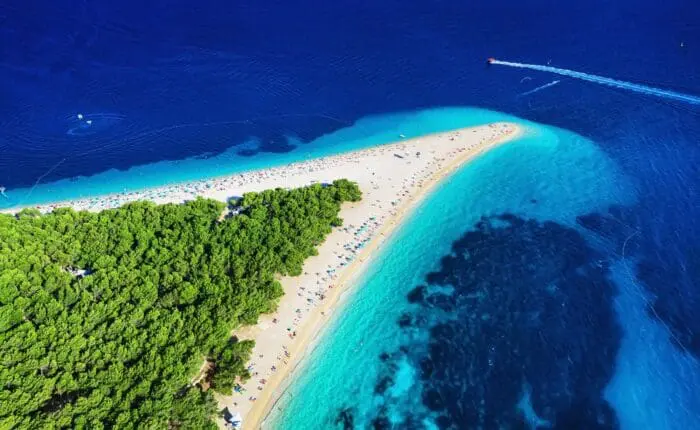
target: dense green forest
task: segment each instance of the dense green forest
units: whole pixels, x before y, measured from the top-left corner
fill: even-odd
[[[206,358],[213,363],[209,380],[214,390],[229,393],[236,376],[246,377],[245,365],[253,342],[236,342],[229,333],[238,325],[255,323],[260,314],[272,311],[283,292],[276,276],[301,274],[303,260],[312,255],[333,226],[342,224],[338,216],[341,202],[360,200],[361,194],[355,183],[340,179],[329,185],[251,193],[229,203],[236,215],[222,218],[226,204],[201,198],[181,205],[140,202],[97,213],[58,209],[46,215],[27,209],[14,216],[0,214],[0,429],[101,428],[205,429],[214,426],[210,418],[217,410],[210,393],[190,384]]]

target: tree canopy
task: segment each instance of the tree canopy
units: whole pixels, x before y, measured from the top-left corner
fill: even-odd
[[[342,201],[358,201],[362,195],[355,183],[340,179],[329,185],[251,193],[229,203],[236,215],[222,218],[226,204],[202,198],[179,205],[138,202],[98,213],[78,212],[63,207],[43,216],[35,210],[24,210],[15,216],[0,214],[0,429],[75,428],[210,428],[215,407],[211,394],[190,385],[205,359],[213,362],[212,388],[229,393],[236,377],[247,377],[245,367],[253,343],[231,340],[231,330],[242,324],[254,324],[261,313],[272,312],[283,292],[277,276],[301,274],[303,261],[313,254],[334,225],[342,224],[338,216]]]

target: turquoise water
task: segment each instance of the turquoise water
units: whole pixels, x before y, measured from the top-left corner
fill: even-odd
[[[44,184],[40,179],[34,187],[8,190],[6,199],[0,199],[0,207],[24,206],[140,189],[237,173],[248,170],[282,165],[293,162],[365,148],[398,140],[401,134],[409,138],[426,134],[496,121],[515,119],[507,115],[486,110],[467,108],[440,108],[421,111],[366,117],[349,126],[319,137],[309,143],[303,143],[294,135],[287,135],[287,144],[295,148],[288,153],[260,153],[251,158],[244,155],[246,150],[252,150],[260,145],[259,141],[251,140],[218,155],[205,158],[193,158],[176,161],[167,161],[138,166],[125,171],[113,170],[87,177],[77,177]],[[60,169],[60,164],[53,167]],[[50,175],[51,169],[45,175]]]
[[[594,143],[567,131],[526,123],[527,136],[487,153],[449,178],[416,210],[364,273],[333,323],[321,334],[321,340],[296,373],[295,378],[266,421],[266,428],[294,429],[349,428],[451,428],[477,427],[477,418],[487,425],[497,422],[509,429],[514,422],[526,423],[530,428],[551,426],[556,416],[559,428],[566,428],[566,413],[586,413],[575,393],[585,392],[588,385],[596,387],[581,397],[596,397],[595,402],[610,403],[622,429],[677,429],[700,428],[700,419],[694,413],[700,404],[692,389],[700,382],[700,367],[695,359],[672,346],[667,328],[647,315],[645,292],[632,284],[634,260],[622,260],[619,247],[612,247],[607,239],[593,235],[577,223],[577,215],[605,212],[610,205],[633,205],[637,198],[636,187]],[[478,344],[480,337],[475,334],[472,354],[489,353],[489,361],[484,370],[468,355],[455,366],[449,379],[464,403],[472,397],[482,399],[476,415],[470,419],[464,410],[448,405],[458,399],[442,400],[443,407],[426,408],[425,393],[433,383],[430,377],[421,378],[425,358],[435,354],[435,347],[420,355],[430,342],[436,322],[445,321],[461,326],[473,323],[460,320],[460,312],[437,305],[421,313],[405,297],[417,286],[426,284],[426,275],[441,270],[441,258],[454,255],[453,242],[476,225],[481,217],[505,213],[579,234],[611,262],[608,276],[614,301],[608,330],[592,334],[581,321],[567,325],[560,321],[548,321],[551,325],[564,324],[566,340],[559,340],[545,328],[536,331],[550,337],[551,349],[556,350],[565,342],[576,342],[578,326],[584,327],[580,340],[594,339],[605,352],[598,355],[593,351],[566,352],[566,359],[545,364],[546,371],[526,373],[527,380],[517,381],[519,393],[507,393],[508,385],[483,387],[491,381],[470,374],[466,369],[488,373],[492,366],[517,367],[503,351]],[[596,428],[615,427],[615,418],[600,412],[593,418]],[[450,294],[458,284],[437,286],[427,282],[430,295]],[[515,345],[519,329],[499,327],[500,335]],[[576,408],[561,413],[556,408],[566,396]],[[511,258],[526,266],[530,256],[518,250]],[[423,323],[396,324],[407,314]],[[586,370],[585,379],[573,377],[576,365]],[[589,309],[581,315],[585,320],[602,309]],[[576,286],[580,288],[604,288],[593,282]],[[499,313],[499,303],[492,303],[492,318]],[[492,405],[496,397],[516,400]],[[583,308],[589,304],[583,299],[572,303]],[[447,420],[439,408],[445,407],[452,422]],[[556,393],[562,379],[567,387]],[[500,225],[496,220],[490,225],[496,230]],[[557,244],[563,253],[567,243]],[[537,234],[527,242],[538,242]],[[531,399],[534,385],[535,409]],[[591,360],[602,363],[591,367]],[[532,261],[534,266],[548,263]],[[593,265],[603,266],[602,259]]]
[[[565,423],[595,418],[597,424],[586,428],[700,429],[700,402],[693,393],[700,380],[700,364],[684,347],[691,342],[683,337],[680,323],[671,330],[666,321],[677,321],[667,314],[650,314],[653,295],[637,279],[637,261],[650,257],[638,249],[654,249],[646,243],[660,240],[657,236],[639,231],[632,216],[611,215],[611,205],[637,209],[646,207],[638,182],[644,178],[627,176],[594,142],[570,132],[525,121],[508,115],[481,109],[453,107],[370,117],[306,143],[289,134],[290,152],[279,154],[263,152],[248,158],[239,151],[254,151],[262,142],[254,140],[216,156],[150,164],[123,171],[117,170],[9,191],[0,206],[27,205],[206,178],[292,162],[392,142],[402,134],[408,137],[496,121],[515,121],[526,127],[526,135],[475,160],[442,184],[410,217],[357,282],[337,320],[328,328],[269,418],[267,428],[432,428],[491,427],[492,425],[567,428]],[[460,269],[469,272],[474,263],[476,276],[491,284],[477,288],[460,281],[457,268],[445,266],[445,258],[462,258]],[[590,272],[590,267],[602,266],[609,285],[590,277],[569,282],[556,277],[568,272],[567,265],[575,266],[573,272]],[[452,295],[485,298],[474,312],[458,298],[459,306],[434,305],[435,297]],[[563,266],[550,271],[547,247],[573,252]],[[484,248],[494,265],[484,268],[464,256]],[[433,376],[424,369],[428,361],[447,368],[453,385],[446,384],[444,375]],[[550,307],[552,299],[574,306],[575,312],[555,314]],[[409,301],[406,296],[425,284],[427,300]],[[515,227],[510,219],[493,218],[505,214],[538,224]],[[591,213],[602,228],[591,228],[580,218]],[[508,231],[513,241],[500,241],[488,231]],[[609,220],[617,226],[612,238],[601,233]],[[602,297],[577,296],[577,291],[604,291]],[[549,322],[535,330],[528,325],[537,319]],[[501,306],[510,302],[529,304],[523,308]],[[539,346],[534,340],[543,333],[548,342]],[[446,273],[459,281],[434,280]],[[540,354],[547,363],[546,370],[537,367]],[[524,285],[534,292],[534,298],[521,291]],[[479,227],[481,218],[488,217],[487,228]],[[622,258],[622,243],[627,244],[628,255]],[[466,239],[473,247],[455,244]],[[531,303],[546,303],[541,310]],[[447,345],[442,354],[436,345]],[[517,263],[505,268],[504,261]],[[445,356],[456,357],[445,364]]]
[[[300,396],[301,401],[317,395],[330,400],[311,405],[346,427],[371,420],[377,429],[395,421],[399,428],[424,428],[400,419],[412,405],[416,416],[446,428],[532,428],[538,423],[560,428],[605,428],[700,429],[700,410],[693,397],[700,351],[700,293],[700,118],[697,107],[629,91],[642,85],[695,95],[700,94],[700,26],[696,25],[700,2],[644,0],[561,2],[537,0],[509,2],[447,0],[438,2],[244,1],[227,8],[220,2],[117,2],[100,0],[70,3],[41,0],[29,3],[9,0],[0,7],[3,40],[0,79],[0,184],[9,190],[0,207],[31,204],[160,185],[242,171],[395,140],[399,134],[412,135],[509,117],[491,112],[458,108],[419,110],[427,107],[477,105],[568,129],[592,139],[605,154],[563,131],[561,145],[533,146],[528,156],[536,167],[518,183],[504,183],[497,177],[520,165],[505,152],[477,170],[492,179],[464,178],[464,203],[434,201],[422,224],[432,226],[411,242],[425,260],[413,278],[388,284],[404,328],[388,317],[372,330],[388,337],[385,361],[372,356],[379,348],[355,351],[359,368],[372,370],[380,379],[366,381],[368,397],[353,401],[356,385],[318,379],[328,392]],[[548,87],[554,76],[540,71],[484,66],[490,56],[581,71],[635,83],[616,89],[567,77]],[[588,161],[588,166],[572,161],[558,172],[543,164],[558,150]],[[632,179],[620,185],[607,173],[614,168],[605,153]],[[473,225],[478,213],[496,214],[515,212],[515,219],[489,218],[481,225]],[[424,300],[419,290],[409,305],[405,292],[416,290],[419,282],[429,284]],[[633,205],[608,209],[607,203],[636,198]],[[445,209],[439,222],[432,219],[432,206]],[[474,285],[466,279],[471,272],[487,283]],[[307,421],[304,427],[328,427],[324,421]],[[555,223],[526,223],[530,219],[556,219]],[[585,180],[598,174],[593,189]],[[423,250],[423,242],[442,246]],[[449,307],[439,297],[460,305]]]

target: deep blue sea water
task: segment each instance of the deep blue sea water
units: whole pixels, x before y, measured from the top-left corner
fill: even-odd
[[[117,191],[223,174],[388,142],[401,134],[414,135],[512,116],[528,122],[531,134],[523,141],[488,154],[445,184],[399,233],[383,259],[348,302],[348,310],[329,331],[324,355],[314,355],[275,419],[281,428],[325,428],[329,425],[345,426],[475,428],[625,428],[699,428],[700,407],[692,389],[699,383],[700,320],[698,316],[700,265],[700,107],[540,72],[484,65],[487,57],[567,68],[700,96],[700,4],[689,0],[560,2],[541,0],[334,1],[140,2],[9,0],[0,4],[0,185],[8,189],[0,207]],[[365,304],[376,290],[385,291],[381,302]],[[534,93],[523,94],[555,80],[560,83]],[[413,269],[398,276],[400,266]]]

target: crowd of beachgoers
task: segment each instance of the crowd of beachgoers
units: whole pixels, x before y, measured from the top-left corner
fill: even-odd
[[[96,196],[29,206],[45,214],[59,207],[71,207],[76,210],[98,211],[121,206],[129,202],[147,200],[159,203],[179,203],[199,197],[206,197],[221,200],[239,196],[247,191],[261,191],[268,188],[270,181],[280,180],[278,186],[285,186],[284,179],[321,172],[351,162],[359,163],[365,157],[380,154],[392,153],[394,156],[410,158],[411,154],[402,153],[401,142],[343,154],[293,163],[283,166],[245,172],[217,178],[205,179],[139,190]],[[488,125],[501,131],[498,135],[509,132],[511,124]],[[459,137],[460,131],[450,134],[450,140]],[[319,181],[313,179],[297,186],[308,185]],[[19,208],[9,208],[1,212],[16,212]],[[470,150],[470,146],[461,150]]]
[[[478,129],[478,138],[469,138],[466,134],[477,133],[477,129],[464,129],[346,154],[292,165],[279,169],[270,169],[271,174],[295,176],[315,172],[336,175],[358,182],[363,193],[363,201],[340,212],[346,223],[333,232],[319,250],[319,256],[310,258],[305,265],[305,272],[299,278],[286,278],[282,280],[286,295],[276,313],[262,318],[257,327],[240,329],[236,334],[242,338],[256,338],[256,345],[249,367],[252,377],[248,382],[237,385],[232,396],[221,398],[219,404],[250,418],[251,410],[265,392],[278,390],[281,381],[275,375],[286,375],[299,364],[298,355],[305,355],[306,351],[295,344],[299,342],[307,345],[310,341],[307,324],[315,312],[324,319],[335,310],[332,306],[347,285],[351,266],[365,262],[371,256],[364,252],[379,235],[382,242],[386,237],[387,224],[395,224],[418,196],[425,185],[435,180],[451,161],[479,151],[490,143],[501,141],[516,131],[516,127],[507,123],[485,126],[488,132]],[[265,404],[281,393],[277,393],[264,399]],[[438,145],[444,142],[451,142],[444,149]],[[297,339],[302,333],[306,335],[304,339]],[[428,137],[436,140],[428,144]],[[263,414],[262,408],[254,414]],[[254,421],[260,420],[261,416],[255,416]]]
[[[259,325],[237,329],[235,335],[242,339],[254,339],[256,344],[248,367],[252,376],[247,382],[237,384],[231,396],[218,396],[219,405],[245,417],[244,427],[257,427],[273,401],[279,397],[279,389],[289,371],[295,368],[325,321],[356,271],[348,268],[361,266],[373,253],[373,249],[383,242],[411,206],[422,197],[424,186],[434,184],[451,169],[493,145],[507,140],[520,131],[515,124],[499,123],[424,136],[343,154],[298,162],[283,166],[137,191],[127,191],[115,194],[35,206],[40,212],[48,212],[58,207],[70,206],[77,210],[98,211],[116,207],[132,201],[149,200],[159,203],[180,203],[200,196],[223,201],[249,192],[277,188],[292,188],[344,178],[357,182],[363,194],[362,202],[347,203],[340,212],[345,224],[335,229],[319,247],[319,255],[309,258],[304,265],[305,272],[299,277],[281,279],[285,293],[275,313],[261,317]]]

